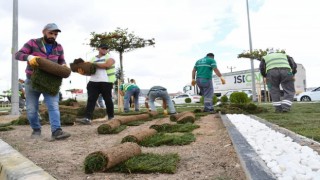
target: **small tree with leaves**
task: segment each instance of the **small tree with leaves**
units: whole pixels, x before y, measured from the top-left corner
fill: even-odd
[[[116,51],[119,53],[120,65],[120,78],[123,83],[124,76],[123,73],[123,53],[132,51],[139,48],[143,48],[148,46],[152,46],[156,43],[154,38],[150,39],[144,39],[137,36],[133,34],[133,32],[129,33],[127,29],[122,29],[118,27],[114,32],[103,32],[105,33],[98,34],[94,32],[91,33],[90,46],[94,48],[96,48],[101,44],[106,44],[109,46],[109,50],[112,51]]]
[[[269,51],[268,47],[266,50],[258,49],[256,49],[251,52],[247,50],[248,51],[244,51],[240,54],[238,54],[238,58],[250,58],[255,59],[261,61],[263,56],[267,55],[267,51]],[[281,49],[280,51],[280,49],[276,49],[275,52],[278,52],[285,53],[285,50]]]

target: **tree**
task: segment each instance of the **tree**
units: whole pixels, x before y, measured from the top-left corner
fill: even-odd
[[[90,39],[90,43],[89,45],[94,48],[96,48],[101,44],[106,44],[109,46],[109,50],[112,51],[116,51],[119,53],[120,65],[120,78],[122,82],[124,77],[123,72],[123,53],[132,51],[139,48],[143,48],[148,46],[152,46],[156,43],[154,38],[150,39],[144,39],[137,36],[133,34],[133,32],[129,33],[127,29],[122,29],[118,27],[114,32],[106,32],[99,34],[97,34],[94,32],[91,33],[92,38]]]
[[[248,51],[244,51],[243,53],[239,54],[238,53],[238,58],[250,58],[255,59],[261,61],[263,56],[267,55],[267,51],[270,49],[267,48],[266,50],[258,49],[253,50],[252,52]],[[278,52],[285,53],[285,50],[283,49],[279,50],[281,49],[276,49],[275,52]]]

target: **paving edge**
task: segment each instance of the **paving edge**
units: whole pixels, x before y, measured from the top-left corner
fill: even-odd
[[[56,179],[46,172],[44,170],[22,155],[8,144],[2,140],[0,138],[0,179],[3,180],[56,180]]]
[[[226,115],[221,115],[221,119],[223,123],[227,130],[240,161],[240,162],[247,177],[247,179],[252,180],[275,180],[276,178],[274,175],[266,165],[265,163],[259,156],[252,147],[246,140],[233,124],[228,118]]]

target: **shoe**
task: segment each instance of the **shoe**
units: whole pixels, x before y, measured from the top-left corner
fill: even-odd
[[[178,113],[176,112],[172,113],[169,113],[169,115],[174,115]]]
[[[282,110],[278,109],[277,109],[276,108],[275,113],[282,113],[284,111],[281,109]]]
[[[215,114],[215,111],[213,110],[205,110],[202,112],[206,112],[210,114]]]
[[[41,137],[41,129],[33,129],[33,131],[31,135],[31,139],[37,139]]]
[[[90,125],[91,124],[91,120],[87,118],[78,118],[77,117],[76,122],[80,123],[84,125]]]
[[[107,117],[107,120],[111,120],[115,118],[113,117]]]
[[[62,131],[63,130],[59,128],[53,132],[52,135],[52,139],[59,140],[65,139],[71,136],[71,134],[66,132]]]

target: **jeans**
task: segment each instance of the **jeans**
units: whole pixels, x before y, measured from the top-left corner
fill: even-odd
[[[106,112],[108,116],[108,118],[113,118],[114,116],[114,105],[112,99],[112,93],[113,83],[103,82],[95,82],[89,81],[87,85],[87,89],[88,97],[86,111],[86,118],[91,119],[93,118],[93,113],[96,103],[97,100],[99,96],[99,94],[101,94],[105,102],[106,108]]]
[[[32,88],[31,81],[30,79],[26,79],[25,83],[26,103],[27,118],[28,118],[30,125],[32,129],[41,129],[41,126],[38,114],[39,108],[39,98],[41,94],[43,95],[45,103],[48,109],[49,119],[51,127],[51,132],[55,131],[59,128],[61,128],[60,116],[59,105],[59,93],[53,96],[47,93],[44,93]]]
[[[202,78],[197,78],[196,80],[197,84],[200,89],[200,93],[201,91],[203,98],[204,96],[204,111],[212,111],[214,110],[213,105],[213,95],[214,91],[213,86],[212,79]]]
[[[172,114],[176,113],[176,111],[173,103],[171,99],[166,90],[150,90],[149,93],[149,104],[152,111],[156,111],[156,108],[154,103],[155,99],[159,97],[166,101],[167,105],[169,109],[169,113]]]
[[[139,111],[139,99],[140,89],[138,88],[135,88],[128,90],[125,92],[124,101],[124,110],[125,112],[129,112],[129,103],[131,96],[134,96],[135,110],[135,111]]]

